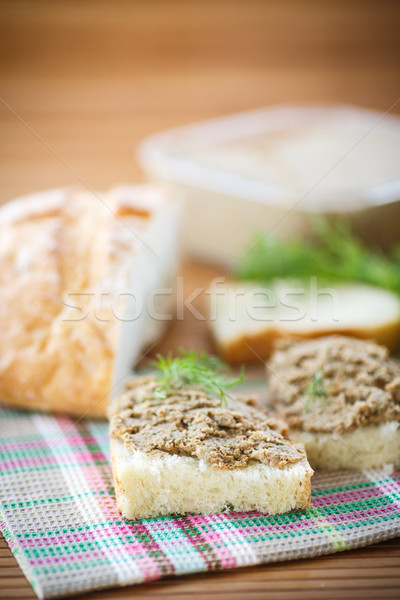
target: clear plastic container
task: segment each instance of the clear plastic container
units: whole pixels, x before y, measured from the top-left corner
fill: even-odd
[[[351,220],[356,231],[368,241],[386,246],[400,239],[400,118],[365,109],[342,105],[324,106],[284,105],[241,113],[157,134],[145,139],[138,149],[138,159],[150,179],[172,186],[184,197],[186,204],[185,235],[186,249],[199,258],[231,264],[260,231],[282,236],[306,235],[310,228],[309,213],[344,214]]]

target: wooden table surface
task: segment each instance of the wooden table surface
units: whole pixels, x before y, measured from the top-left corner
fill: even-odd
[[[0,0],[0,203],[30,191],[79,183],[99,190],[120,182],[143,179],[134,157],[134,148],[143,137],[158,130],[232,112],[283,102],[345,102],[400,113],[400,5],[399,1],[319,0],[146,0],[88,1]],[[88,595],[78,598],[163,598],[168,597],[222,600],[229,598],[323,599],[328,598],[400,598],[400,539],[324,558],[175,579]],[[35,597],[4,541],[0,539],[0,599]],[[174,323],[159,347],[162,351],[181,345],[210,349],[210,342],[203,322],[186,318]],[[207,283],[214,269],[189,264],[184,271],[187,290]]]

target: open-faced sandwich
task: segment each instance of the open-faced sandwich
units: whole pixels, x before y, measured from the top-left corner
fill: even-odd
[[[273,355],[267,369],[272,397],[278,410],[289,426],[291,439],[304,443],[308,458],[313,468],[324,468],[329,469],[378,467],[387,464],[400,465],[400,363],[390,358],[387,349],[374,343],[341,336],[328,336],[317,340],[288,343]]]
[[[197,512],[212,513],[227,509],[242,511],[255,510],[272,514],[308,507],[310,503],[310,479],[313,473],[307,461],[303,446],[289,441],[281,424],[254,404],[254,399],[238,400],[225,396],[225,383],[231,384],[216,372],[216,360],[206,356],[200,357],[190,354],[177,359],[159,359],[163,376],[134,377],[130,382],[125,393],[114,401],[111,408],[111,454],[118,508],[126,518],[136,519],[176,513]]]

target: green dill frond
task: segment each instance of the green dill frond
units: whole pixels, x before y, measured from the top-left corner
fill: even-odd
[[[305,394],[305,404],[304,409],[306,413],[309,413],[312,409],[316,402],[321,401],[326,402],[328,397],[328,393],[321,369],[320,371],[319,369],[315,374],[311,382],[307,387]]]
[[[180,348],[179,352],[180,356],[173,358],[171,352],[165,357],[157,354],[157,359],[153,364],[156,370],[156,380],[158,385],[154,392],[156,397],[163,399],[176,390],[192,385],[197,387],[211,396],[219,398],[222,404],[227,405],[227,400],[232,398],[227,391],[243,382],[244,375],[242,370],[238,377],[234,378],[230,376],[230,368],[216,357],[203,352],[199,354],[194,351],[188,352]]]
[[[333,224],[320,215],[312,220],[315,237],[314,241],[305,241],[301,239],[282,240],[271,236],[260,236],[237,266],[236,275],[239,279],[259,281],[264,283],[283,278],[305,279],[313,276],[327,282],[344,282],[349,281],[365,283],[400,293],[400,246],[394,246],[388,257],[378,250],[372,251],[352,232],[348,222],[338,218]]]

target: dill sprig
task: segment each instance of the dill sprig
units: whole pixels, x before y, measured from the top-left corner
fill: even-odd
[[[321,369],[320,371],[319,369],[315,374],[312,380],[308,386],[305,393],[305,404],[304,409],[306,413],[309,413],[318,401],[322,401],[326,402],[328,397],[328,393]]]
[[[342,282],[351,281],[365,283],[400,293],[400,245],[394,246],[388,256],[379,250],[372,251],[352,232],[348,222],[338,219],[332,225],[326,218],[318,217],[313,220],[315,237],[313,241],[307,242],[301,239],[282,240],[272,236],[265,236],[259,239],[240,262],[236,271],[237,278],[258,281],[266,283],[279,278],[305,279],[314,276],[326,282]]]
[[[239,385],[243,381],[244,375],[242,370],[239,376],[235,378],[229,376],[230,370],[227,365],[214,356],[203,353],[198,354],[194,351],[188,352],[180,348],[179,352],[180,356],[173,358],[171,352],[165,357],[157,354],[157,359],[153,364],[156,369],[156,376],[157,386],[154,393],[156,397],[163,399],[176,390],[184,388],[186,386],[193,385],[211,396],[219,398],[222,405],[227,405],[227,401],[231,398],[227,390]]]

